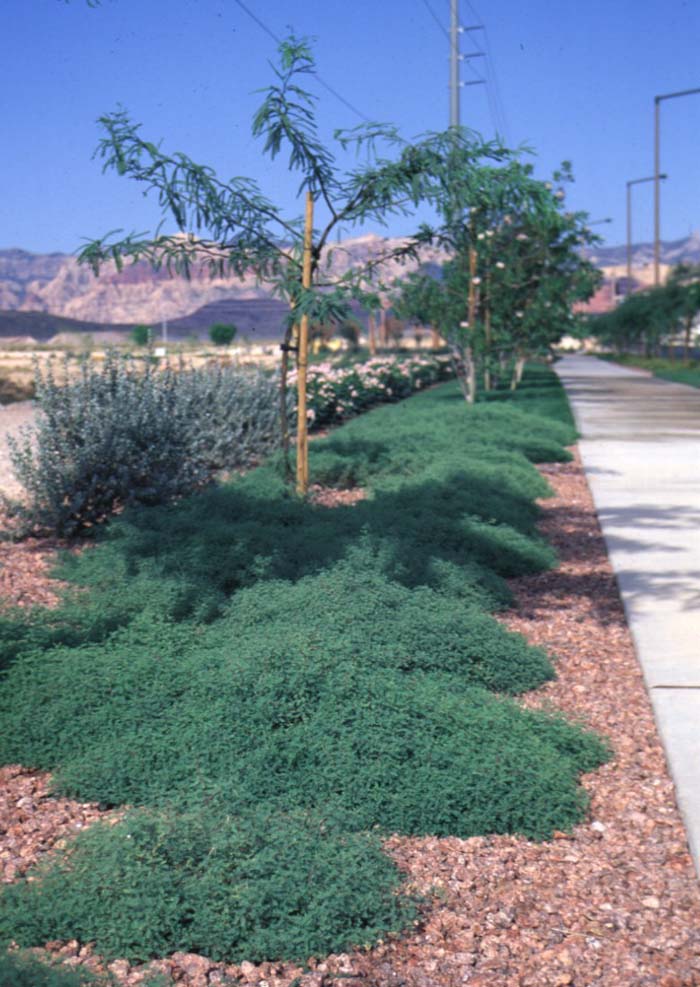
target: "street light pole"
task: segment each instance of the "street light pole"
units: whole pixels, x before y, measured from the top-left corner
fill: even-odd
[[[660,282],[660,182],[661,178],[660,171],[660,103],[664,100],[672,99],[700,93],[700,87],[666,94],[654,96],[655,109],[654,116],[654,248],[654,282],[657,287]]]
[[[625,183],[627,187],[626,196],[627,203],[626,207],[627,227],[627,248],[626,252],[627,264],[627,288],[626,295],[630,292],[632,264],[632,231],[631,208],[632,201],[631,194],[631,189],[632,185],[643,183],[656,180],[656,171],[654,175],[633,180],[629,180]],[[666,174],[659,174],[659,179],[664,180],[668,177]]]

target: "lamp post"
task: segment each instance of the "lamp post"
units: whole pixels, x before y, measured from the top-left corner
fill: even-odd
[[[662,101],[700,93],[700,87],[666,94],[658,95],[654,97],[655,110],[654,115],[654,252],[654,282],[657,287],[660,282],[660,183],[661,176],[660,171],[660,105]]]
[[[627,266],[627,288],[626,295],[630,293],[632,264],[632,232],[631,209],[632,200],[631,195],[631,189],[632,185],[643,183],[656,180],[656,175],[626,181],[626,204],[627,248],[626,252]],[[660,174],[659,179],[664,180],[668,177],[666,174]]]

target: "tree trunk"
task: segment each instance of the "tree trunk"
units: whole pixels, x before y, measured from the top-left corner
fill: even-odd
[[[690,344],[693,316],[694,315],[687,315],[684,330],[684,352],[683,359],[685,364],[689,363],[690,355]]]
[[[377,351],[376,336],[376,321],[374,312],[370,312],[368,319],[368,338],[369,352],[371,356],[375,356]]]
[[[474,404],[475,394],[475,370],[470,346],[463,352],[459,347],[452,345],[450,348],[450,358],[454,372],[466,402],[470,404]]]
[[[511,391],[515,391],[522,380],[526,359],[525,355],[517,354],[515,365],[511,379],[510,388]]]
[[[467,398],[468,403],[472,404],[475,402],[476,392],[476,367],[471,346],[467,348],[466,353],[467,371],[468,375],[469,395]]]
[[[290,458],[290,433],[288,409],[287,404],[288,390],[289,354],[295,348],[292,343],[294,327],[290,325],[286,328],[284,339],[280,347],[282,352],[280,386],[280,426],[284,476],[285,482],[291,482],[293,476]]]

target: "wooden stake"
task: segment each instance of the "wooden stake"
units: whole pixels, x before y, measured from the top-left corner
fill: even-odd
[[[298,345],[297,405],[298,409],[297,426],[296,487],[298,495],[305,496],[308,489],[308,439],[307,416],[307,379],[309,322],[308,315],[302,315],[299,326]],[[307,191],[306,201],[302,285],[306,289],[311,288],[313,219],[313,200],[311,193]]]
[[[492,386],[490,365],[492,340],[491,325],[491,302],[490,279],[490,270],[486,276],[486,289],[484,301],[484,343],[485,355],[484,378],[484,387],[485,391],[489,392]]]
[[[469,279],[468,310],[469,336],[470,342],[466,349],[468,364],[468,395],[467,399],[469,403],[474,403],[476,394],[476,367],[475,369],[473,342],[475,338],[476,322],[476,310],[477,302],[475,281],[477,266],[477,254],[474,247],[469,248]]]

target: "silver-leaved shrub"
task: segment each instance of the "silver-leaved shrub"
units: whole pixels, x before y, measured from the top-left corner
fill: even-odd
[[[50,531],[63,536],[73,536],[99,523],[120,508],[130,504],[162,504],[207,485],[217,470],[243,468],[257,463],[279,443],[279,383],[273,376],[257,371],[220,366],[193,369],[137,362],[111,351],[99,367],[84,360],[77,378],[69,376],[67,363],[59,376],[50,364],[44,371],[36,365],[37,422],[10,444],[11,462],[26,495],[10,505],[21,532]]]

